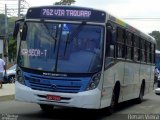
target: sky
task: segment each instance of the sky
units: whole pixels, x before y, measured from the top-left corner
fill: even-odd
[[[91,7],[98,9],[106,10],[107,11],[113,15],[121,19],[129,24],[142,31],[146,33],[150,33],[155,30],[160,31],[160,6],[160,0],[76,0],[76,2],[74,5],[80,6]],[[30,5],[31,6],[35,6],[52,5],[56,2],[61,0],[26,0]],[[129,18],[154,18],[154,19],[128,19]],[[155,19],[155,18],[158,18],[159,18],[159,19]]]

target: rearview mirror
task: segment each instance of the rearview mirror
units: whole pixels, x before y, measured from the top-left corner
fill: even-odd
[[[24,23],[22,32],[21,39],[21,40],[25,41],[26,39],[28,28],[27,24],[25,23]]]
[[[13,33],[13,38],[15,39],[17,37],[18,33],[20,30],[21,25],[24,23],[24,19],[20,19],[16,21],[15,20],[15,25]]]
[[[107,26],[107,34],[108,32],[107,37],[108,40],[106,40],[110,43],[108,44],[114,45],[116,42],[116,33],[115,29],[111,26],[109,26],[111,25]]]

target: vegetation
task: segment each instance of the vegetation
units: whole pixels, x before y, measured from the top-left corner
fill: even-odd
[[[60,2],[55,2],[55,5],[70,5],[75,3],[75,0],[60,0]]]
[[[13,40],[12,35],[14,27],[15,21],[17,18],[15,17],[9,17],[8,19],[7,17],[8,23],[8,36],[7,34],[8,38],[5,40],[7,40],[9,45],[8,46],[8,56],[9,60],[15,60],[16,56],[16,50],[17,50],[16,46],[16,42],[17,41]],[[1,25],[0,30],[0,36],[5,36],[5,15],[4,14],[0,14],[0,27]]]
[[[154,37],[157,43],[156,49],[160,50],[160,32],[158,31],[153,31],[149,34],[153,37]]]
[[[1,25],[0,30],[0,35],[2,35],[2,37],[5,33],[5,15],[4,14],[0,14],[0,27]]]

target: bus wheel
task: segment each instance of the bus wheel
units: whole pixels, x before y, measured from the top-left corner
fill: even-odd
[[[142,82],[140,91],[139,96],[136,100],[137,100],[137,103],[141,103],[143,100],[144,93],[144,89],[145,87],[143,83]]]
[[[40,104],[40,109],[41,107],[42,111],[46,112],[50,112],[53,111],[54,106],[52,105]]]
[[[117,99],[115,92],[113,90],[113,92],[110,105],[107,109],[108,116],[109,115],[110,115],[114,112],[116,104],[116,97]]]
[[[118,103],[119,96],[120,90],[120,84],[117,82],[115,86],[113,91],[110,105],[107,109],[108,115],[110,115],[114,112],[116,107]]]

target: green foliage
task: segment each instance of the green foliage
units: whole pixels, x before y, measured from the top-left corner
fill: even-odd
[[[154,37],[157,43],[156,49],[160,50],[160,32],[158,31],[151,31],[153,32],[149,33],[152,37]]]
[[[8,22],[8,29],[7,27],[8,31],[8,39],[9,37],[8,42],[8,54],[9,60],[13,59],[14,61],[16,57],[16,49],[17,51],[16,47],[16,43],[17,45],[16,40],[13,40],[12,37],[13,30],[14,28],[15,20],[17,20],[17,18],[15,17],[9,17],[7,18]],[[5,36],[5,15],[4,14],[0,14],[0,27],[1,25],[0,30],[0,34],[1,36]]]
[[[11,59],[15,61],[16,57],[17,49],[17,41],[12,39],[9,40],[8,53],[9,61],[11,61]]]
[[[55,5],[70,5],[75,3],[75,0],[60,0],[60,2],[55,2]]]
[[[0,27],[1,25],[0,30],[0,35],[4,36],[5,32],[5,15],[4,14],[0,14]]]

